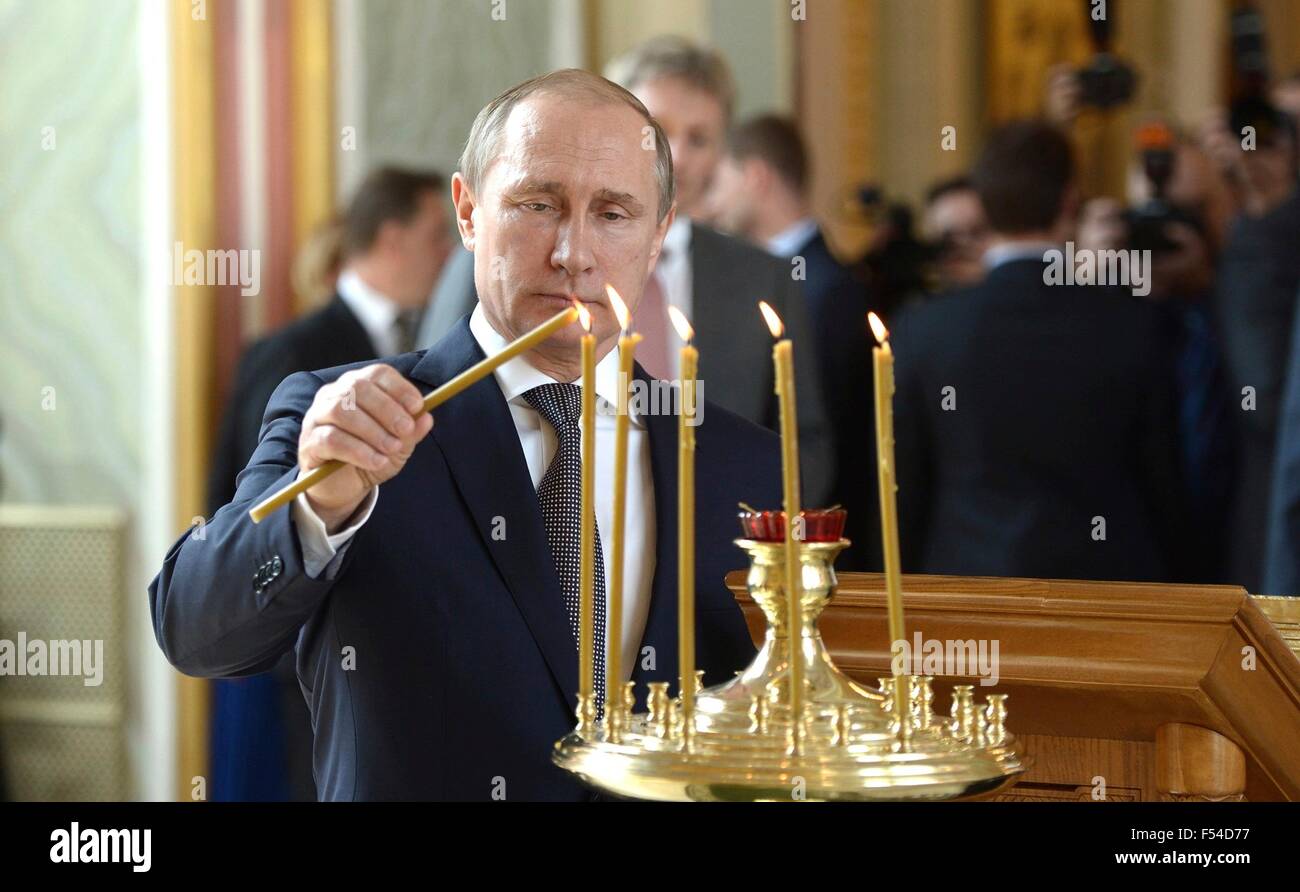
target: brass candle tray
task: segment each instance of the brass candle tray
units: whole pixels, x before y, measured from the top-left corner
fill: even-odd
[[[700,690],[701,671],[696,673],[693,705],[668,696],[668,682],[650,683],[646,713],[632,714],[632,682],[624,683],[619,699],[597,720],[592,703],[580,700],[578,727],[555,744],[553,761],[591,786],[622,797],[665,801],[942,800],[990,795],[1010,784],[1025,768],[1015,740],[1005,727],[1006,695],[993,694],[977,705],[972,685],[955,685],[949,714],[935,714],[931,677],[902,675],[880,679],[879,690],[853,682],[834,665],[818,631],[818,618],[835,591],[833,559],[849,542],[798,542],[801,567],[801,622],[799,655],[803,665],[804,708],[797,738],[789,704],[789,643],[783,543],[742,539],[736,542],[751,558],[747,589],[766,617],[767,627],[762,648],[750,666],[722,685]]]

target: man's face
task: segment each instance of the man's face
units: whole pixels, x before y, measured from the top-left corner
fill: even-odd
[[[498,155],[485,171],[478,195],[473,194],[458,172],[452,183],[462,241],[475,255],[475,282],[488,321],[508,340],[522,335],[570,305],[576,296],[593,314],[593,329],[602,348],[618,334],[619,326],[603,286],[611,283],[631,309],[638,303],[673,214],[659,222],[654,148],[643,140],[644,119],[629,106],[538,93],[514,107],[503,129]],[[579,325],[568,326],[538,349],[541,354],[575,349],[582,334]]]
[[[942,195],[927,207],[924,218],[924,233],[928,241],[945,243],[946,249],[939,263],[940,273],[946,285],[964,285],[979,281],[983,276],[982,257],[988,242],[988,228],[983,208],[976,193],[969,189],[959,189]]]
[[[661,77],[638,85],[632,90],[663,128],[669,140],[674,167],[678,208],[686,215],[692,216],[703,210],[702,204],[723,153],[726,127],[725,111],[721,102],[712,95],[677,77]]]
[[[754,229],[755,201],[759,199],[752,178],[748,176],[748,164],[728,155],[719,164],[700,214],[700,219],[724,231],[746,238],[751,237]]]
[[[448,216],[442,195],[430,190],[420,197],[417,213],[405,224],[394,222],[387,244],[390,248],[386,255],[393,261],[398,293],[392,296],[406,308],[419,308],[429,299],[451,246]]]

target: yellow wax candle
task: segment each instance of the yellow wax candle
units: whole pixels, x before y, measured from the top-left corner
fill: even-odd
[[[869,314],[869,323],[880,346],[873,348],[874,385],[879,494],[891,654],[896,643],[905,640],[905,631],[901,585],[900,554],[897,513],[892,401],[895,388],[892,351],[888,342],[888,331],[874,312]],[[904,736],[910,731],[910,722],[904,721],[910,688],[904,671],[896,684],[895,702],[897,714]]]
[[[580,498],[580,610],[579,633],[580,668],[580,694],[585,698],[592,698],[594,683],[594,480],[595,456],[595,336],[590,333],[591,319],[589,312],[580,308],[581,320],[588,333],[581,338],[581,421],[582,427],[581,454],[582,460]]]
[[[629,391],[632,380],[635,348],[642,336],[627,331],[630,323],[630,314],[625,304],[612,286],[607,285],[606,289],[624,334],[618,340],[619,365],[618,402],[615,433],[615,473],[610,578],[605,699],[607,711],[620,702],[617,698],[622,689],[622,659],[621,646],[624,576],[626,514],[627,460],[629,428]]]
[[[546,322],[512,342],[498,353],[486,358],[426,395],[420,410],[413,414],[413,418],[432,410],[488,375],[505,362],[533,348],[578,318],[578,309],[570,308],[558,313]],[[250,518],[256,523],[343,467],[343,462],[331,459],[257,504],[249,512]]]
[[[679,689],[684,727],[693,732],[695,681],[695,437],[697,386],[698,350],[691,345],[693,329],[682,313],[675,307],[668,307],[671,321],[685,344],[680,351],[680,390],[678,478],[678,553],[679,663]]]
[[[802,752],[803,730],[803,650],[800,559],[798,541],[801,532],[800,480],[798,459],[797,408],[795,391],[792,341],[783,337],[783,324],[775,312],[766,302],[760,302],[760,308],[774,337],[779,339],[773,349],[775,390],[779,400],[785,522],[785,583],[787,598],[787,621],[790,658],[790,707],[792,719],[792,738],[795,754]]]

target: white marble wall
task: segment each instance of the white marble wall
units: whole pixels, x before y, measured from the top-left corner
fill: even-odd
[[[160,799],[172,795],[173,675],[152,638],[145,587],[157,569],[173,530],[169,515],[171,484],[166,459],[171,419],[164,386],[166,346],[165,269],[170,172],[166,163],[146,164],[144,158],[168,159],[166,25],[161,1],[0,0],[0,501],[11,504],[112,506],[128,516],[125,578],[121,579],[126,621],[126,666],[105,666],[127,677],[127,743],[131,760],[131,796]]]
[[[337,20],[351,22],[351,28],[339,38],[353,47],[353,53],[345,48],[340,57],[352,56],[355,62],[338,70],[340,96],[339,127],[356,126],[357,148],[355,157],[341,149],[339,190],[346,196],[368,167],[386,162],[435,167],[450,177],[474,117],[487,102],[509,86],[556,67],[556,43],[564,43],[555,30],[568,16],[576,26],[580,18],[565,0],[369,0],[349,0]]]

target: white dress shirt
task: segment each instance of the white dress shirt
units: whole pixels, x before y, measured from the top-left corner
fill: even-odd
[[[381,357],[396,355],[400,352],[395,324],[401,309],[397,303],[369,285],[353,269],[346,269],[339,276],[336,287],[340,296],[357,318]]]
[[[622,680],[630,680],[648,617],[655,564],[656,545],[654,493],[649,438],[643,419],[634,411],[629,426],[624,578],[625,586],[622,638]],[[557,449],[558,439],[554,430],[524,398],[526,392],[536,386],[556,382],[519,356],[497,368],[494,374],[509,407],[534,489],[538,486]],[[596,442],[595,509],[604,562],[607,598],[612,560],[613,469],[618,367],[617,349],[611,350],[596,366],[597,411]],[[336,534],[327,536],[324,522],[311,510],[304,493],[295,500],[292,510],[309,576],[332,578],[348,542],[369,517],[377,500],[377,486],[358,509],[354,523]],[[484,354],[490,356],[504,348],[508,342],[487,321],[481,306],[477,304],[470,318],[470,329]]]
[[[818,226],[816,220],[811,217],[802,217],[767,241],[766,248],[772,255],[782,258],[792,258],[799,254],[802,249],[808,245],[817,233]]]
[[[1024,260],[1036,260],[1044,262],[1046,252],[1054,249],[1059,250],[1061,246],[1048,241],[1029,241],[1025,242],[1000,242],[988,247],[981,260],[987,272],[1006,263]]]

